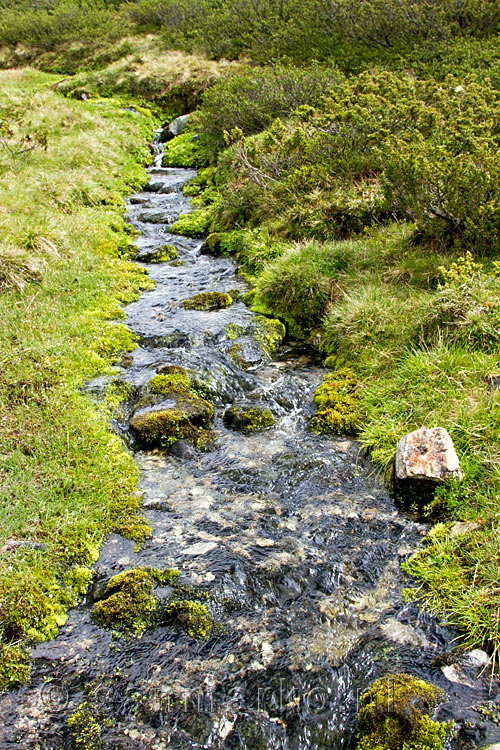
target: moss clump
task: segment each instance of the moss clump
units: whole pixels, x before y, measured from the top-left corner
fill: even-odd
[[[153,377],[148,383],[148,388],[152,393],[165,395],[172,391],[172,389],[180,386],[189,389],[190,385],[190,381],[189,377],[183,368],[172,372],[159,374]]]
[[[233,299],[230,294],[221,292],[202,292],[184,301],[183,305],[185,309],[191,309],[209,311],[217,310],[229,307],[233,304]]]
[[[407,674],[388,675],[376,681],[364,694],[361,699],[361,708],[358,714],[360,733],[357,750],[442,750],[445,741],[450,732],[450,726],[432,721],[428,716],[446,697],[444,691],[430,683]]]
[[[181,235],[196,238],[201,238],[206,235],[210,224],[212,220],[212,210],[205,208],[194,211],[188,214],[181,214],[178,219],[171,227],[171,232]]]
[[[190,636],[202,639],[206,639],[211,635],[215,624],[213,619],[204,605],[199,602],[186,599],[180,599],[167,604],[164,609],[162,615],[162,620],[165,624],[174,623],[180,626]]]
[[[245,335],[245,328],[234,323],[231,323],[226,326],[226,332],[228,340],[234,340],[241,336]]]
[[[323,382],[315,392],[314,401],[318,412],[311,420],[311,428],[316,432],[329,432],[339,434],[352,434],[356,432],[360,420],[358,387],[359,381],[353,372],[347,368],[343,368],[326,376]]]
[[[24,649],[17,645],[11,644],[0,644],[0,690],[4,690],[9,688],[18,683],[26,682],[29,678],[31,669],[28,655]]]
[[[165,146],[162,162],[162,167],[199,167],[206,166],[208,161],[206,150],[206,139],[202,135],[194,141],[192,140],[194,136],[193,132],[183,132],[168,142]]]
[[[215,256],[220,255],[221,251],[221,239],[219,233],[211,233],[204,241],[200,249],[201,254]]]
[[[71,733],[71,746],[72,750],[94,750],[100,746],[101,726],[96,717],[96,707],[90,702],[85,700],[72,714],[67,723]]]
[[[272,426],[275,421],[272,411],[268,408],[258,406],[248,407],[233,405],[226,410],[223,417],[224,424],[228,427],[245,432],[253,432],[266,429]]]
[[[255,339],[261,344],[269,355],[280,346],[286,334],[286,329],[284,324],[279,320],[262,316],[257,316],[256,321],[256,326],[254,334]]]
[[[119,574],[111,578],[108,583],[104,594],[105,598],[95,604],[92,613],[94,620],[103,627],[119,632],[127,632],[139,635],[150,625],[157,620],[158,601],[154,595],[154,585],[167,586],[174,586],[179,576],[179,571],[174,569],[136,568]],[[180,592],[183,587],[178,587]]]
[[[155,250],[150,251],[141,255],[139,259],[144,262],[155,263],[159,263],[174,260],[178,257],[178,252],[174,245],[170,244],[165,244]]]
[[[147,569],[138,568],[118,574],[110,579],[105,591],[105,599],[95,603],[92,613],[95,621],[104,628],[110,629],[121,632],[129,632],[140,635],[151,622],[156,606],[156,600],[153,594],[153,577]]]
[[[73,592],[78,597],[84,596],[93,577],[93,572],[90,568],[79,566],[73,568],[66,572],[63,579],[66,587]]]
[[[122,521],[114,527],[115,532],[137,543],[143,543],[147,539],[151,538],[152,534],[152,528],[148,521],[143,516],[137,515]]]

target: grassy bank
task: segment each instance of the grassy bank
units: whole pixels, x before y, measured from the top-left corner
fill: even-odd
[[[97,406],[80,390],[87,379],[110,371],[123,351],[134,347],[133,336],[118,320],[123,317],[121,306],[150,284],[139,268],[126,260],[132,240],[123,219],[123,195],[138,189],[145,181],[144,168],[150,157],[147,141],[153,121],[146,111],[134,115],[115,100],[80,102],[62,98],[51,89],[58,79],[32,70],[1,72],[0,191],[0,326],[1,349],[0,404],[1,503],[0,524],[0,689],[29,672],[24,650],[27,643],[52,636],[71,605],[84,590],[104,535],[115,528],[136,539],[148,531],[138,512],[137,471],[132,459],[108,427],[111,402]]]

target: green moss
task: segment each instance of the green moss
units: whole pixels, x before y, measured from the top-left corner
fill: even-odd
[[[241,407],[237,405],[233,405],[225,411],[223,418],[225,425],[233,429],[240,430],[247,432],[253,432],[269,428],[274,424],[274,417],[272,411],[267,408],[257,406],[253,407]]]
[[[131,540],[140,544],[144,542],[152,536],[152,529],[150,524],[142,515],[137,515],[121,521],[116,525],[114,531]]]
[[[92,613],[94,620],[104,628],[122,632],[129,632],[140,635],[151,622],[156,608],[156,600],[153,594],[153,577],[147,569],[138,568],[118,574],[110,579],[106,588],[104,600],[96,602],[93,608]]]
[[[21,647],[14,644],[0,644],[0,691],[7,689],[18,683],[26,682],[29,678],[31,672],[29,657],[26,651]]]
[[[442,750],[445,741],[451,730],[450,725],[433,722],[428,716],[446,697],[444,691],[430,683],[403,673],[381,677],[361,697],[361,708],[358,714],[360,733],[357,750]]]
[[[199,170],[198,174],[183,187],[183,194],[187,196],[194,197],[198,196],[207,188],[213,188],[215,185],[214,179],[217,171],[215,167],[209,167]]]
[[[286,330],[285,326],[280,320],[269,318],[262,316],[257,316],[256,321],[256,326],[254,334],[255,339],[261,344],[269,355],[273,353],[281,344],[286,334]]]
[[[65,586],[73,592],[74,592],[76,596],[80,597],[84,596],[93,577],[93,571],[87,567],[79,567],[81,566],[70,569],[66,572],[63,579]]]
[[[107,326],[106,335],[99,339],[94,347],[101,356],[112,357],[116,362],[124,351],[133,351],[137,345],[137,338],[135,334],[123,324],[113,324]]]
[[[149,572],[152,577],[159,585],[164,586],[168,585],[173,586],[176,582],[180,574],[178,570],[172,569],[165,569],[163,570],[155,568],[149,568]]]
[[[311,428],[316,432],[331,432],[337,434],[352,434],[356,432],[360,420],[358,387],[359,389],[359,381],[353,372],[346,367],[333,373],[328,374],[315,393],[314,399],[317,410],[316,414],[311,420]]]
[[[229,352],[229,356],[232,362],[236,365],[242,369],[247,370],[248,364],[245,359],[242,355],[242,344],[236,343],[230,347]]]
[[[178,252],[175,246],[171,244],[165,244],[155,250],[145,253],[140,256],[140,260],[144,262],[155,263],[159,263],[174,260],[178,257]]]
[[[199,602],[186,599],[180,599],[167,604],[162,613],[162,619],[165,624],[173,623],[178,625],[190,636],[202,639],[206,639],[211,635],[215,624],[213,619],[208,612],[205,606]]]
[[[240,326],[234,323],[229,323],[226,327],[226,332],[228,340],[232,340],[236,339],[244,334],[246,330],[245,327]]]
[[[185,309],[189,309],[211,311],[230,307],[233,303],[233,299],[228,293],[218,292],[202,292],[184,301],[183,305]]]
[[[70,730],[71,738],[71,746],[72,750],[95,750],[100,747],[101,726],[96,717],[96,707],[86,699],[72,714],[67,723]]]
[[[181,214],[178,219],[171,227],[171,232],[181,235],[196,238],[200,238],[206,235],[212,220],[212,210],[208,208],[196,210],[188,214]]]
[[[188,390],[190,386],[190,381],[189,377],[183,368],[179,369],[183,371],[176,370],[168,374],[159,374],[155,376],[148,382],[147,386],[150,391],[155,394],[167,394],[174,388],[180,386],[185,386]]]
[[[168,142],[165,146],[162,164],[163,167],[197,167],[206,166],[208,159],[206,138],[201,135],[196,141],[192,141],[194,134],[191,132],[183,132]]]

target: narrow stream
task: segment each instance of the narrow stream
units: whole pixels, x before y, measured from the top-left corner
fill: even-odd
[[[102,728],[99,741],[90,746],[109,749],[222,748],[229,750],[342,750],[353,747],[358,697],[373,680],[389,672],[409,672],[442,686],[449,697],[439,716],[478,723],[479,716],[470,708],[485,696],[485,680],[453,682],[443,674],[441,657],[452,648],[453,632],[402,599],[401,563],[418,545],[427,528],[398,510],[354,440],[315,435],[308,429],[315,389],[325,373],[310,354],[285,344],[272,361],[254,346],[248,333],[256,317],[241,301],[224,310],[205,312],[183,309],[182,301],[199,292],[246,289],[231,259],[200,255],[201,242],[171,234],[168,227],[191,208],[181,186],[196,174],[192,169],[161,169],[161,146],[157,144],[157,155],[150,171],[149,191],[132,197],[129,206],[130,222],[142,232],[137,242],[141,255],[170,242],[178,249],[178,261],[147,265],[156,287],[127,308],[128,326],[140,336],[140,344],[121,368],[119,378],[140,390],[163,364],[181,365],[201,383],[215,406],[216,449],[203,453],[181,445],[173,453],[137,450],[125,420],[116,426],[136,452],[145,512],[154,534],[141,548],[115,533],[107,539],[96,567],[96,582],[86,601],[72,612],[55,640],[34,647],[32,683],[0,698],[0,748],[71,748],[67,719],[90,693]],[[221,626],[208,640],[193,639],[176,626],[150,628],[139,638],[116,638],[93,622],[90,615],[93,596],[113,574],[141,566],[179,569],[182,581],[211,595],[207,607]],[[277,420],[273,428],[249,435],[224,427],[222,416],[227,406],[242,399],[269,407]],[[497,725],[487,723],[471,737],[471,747],[500,739]],[[248,369],[235,365],[229,353],[236,340],[242,345]],[[107,386],[104,380],[92,384],[95,392]]]

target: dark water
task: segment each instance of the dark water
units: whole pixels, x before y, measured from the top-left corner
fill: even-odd
[[[483,720],[471,706],[497,696],[496,685],[489,690],[487,675],[479,679],[473,661],[442,670],[443,655],[452,649],[454,633],[401,598],[401,563],[418,545],[427,527],[399,512],[353,440],[313,435],[306,427],[313,410],[313,394],[324,373],[310,354],[284,345],[273,361],[257,354],[247,371],[231,362],[227,325],[236,324],[243,344],[256,316],[240,301],[222,312],[185,311],[180,302],[198,292],[245,289],[230,259],[200,256],[200,242],[170,234],[169,227],[179,214],[191,210],[181,185],[195,174],[192,170],[160,169],[160,152],[150,170],[153,190],[131,198],[130,221],[143,233],[136,243],[142,253],[171,242],[179,249],[179,262],[148,265],[156,287],[127,308],[128,324],[140,337],[140,344],[118,376],[140,389],[163,363],[181,364],[201,382],[216,407],[217,449],[182,457],[160,452],[136,452],[145,513],[153,528],[153,537],[141,548],[115,534],[106,541],[96,568],[96,586],[118,572],[139,566],[174,567],[181,571],[181,580],[210,593],[209,609],[223,627],[208,641],[195,640],[173,626],[150,629],[140,638],[114,638],[91,621],[92,595],[72,613],[56,639],[33,648],[34,669],[31,684],[0,698],[2,748],[71,748],[67,720],[85,697],[101,727],[100,738],[91,740],[90,748],[203,748],[301,750],[353,748],[358,695],[378,676],[402,670],[431,680],[445,689],[449,700],[440,710],[440,718],[455,718],[462,730],[453,747],[472,747],[500,740],[499,727]],[[226,406],[242,398],[271,407],[277,421],[272,429],[248,436],[225,428],[221,416]],[[116,425],[134,450],[126,418]],[[107,384],[101,380],[91,387],[96,393]]]

